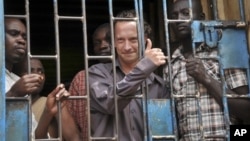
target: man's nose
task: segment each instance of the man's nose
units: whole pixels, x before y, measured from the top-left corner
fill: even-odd
[[[186,20],[188,18],[181,13],[179,13],[178,16],[178,18],[176,19],[181,20]]]
[[[131,45],[129,41],[127,41],[126,40],[124,49],[127,50],[131,49]]]
[[[20,35],[19,37],[18,35],[18,40],[17,38],[18,43],[25,45],[26,45],[26,41],[27,42],[25,37],[24,39],[24,37]]]
[[[102,41],[101,45],[100,49],[101,47],[101,50],[104,50],[110,48],[110,43],[109,43],[106,41]]]

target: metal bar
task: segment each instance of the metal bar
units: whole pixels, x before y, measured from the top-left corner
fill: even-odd
[[[6,105],[5,96],[6,98],[5,89],[5,55],[5,39],[4,22],[4,11],[3,0],[1,0],[0,3],[0,44],[1,42],[0,47],[0,68],[1,66],[0,73],[0,92],[0,112],[0,141],[5,141],[6,139],[5,129],[6,127],[5,118],[6,120]]]
[[[109,14],[111,29],[111,43],[112,41],[111,48],[112,46],[111,50],[111,54],[113,55],[112,61],[113,75],[113,85],[115,86],[117,81],[116,78],[116,70],[115,57],[116,59],[115,54],[114,33],[114,24],[115,18],[113,12],[113,0],[109,0],[108,2],[109,10]],[[119,118],[118,107],[118,96],[116,94],[116,87],[114,87],[113,90],[115,94],[114,96],[115,110],[115,119],[114,123],[115,121],[114,136],[115,140],[118,141],[119,137],[119,120],[118,116]]]
[[[244,1],[243,0],[239,0],[239,4],[240,14],[240,19],[241,21],[245,21],[246,19],[245,18],[245,14]]]
[[[30,18],[29,5],[29,0],[25,0],[25,11],[26,13],[25,18],[26,22],[27,36],[27,52],[30,52],[30,20],[29,16]],[[29,99],[28,102],[29,100],[28,104],[29,110],[28,114],[29,122],[29,139],[30,141],[32,136],[31,131],[35,129],[32,129],[32,115],[31,117],[32,113],[31,106],[32,102],[31,101],[31,97],[29,94],[28,99]],[[30,60],[28,57],[28,68],[30,68]],[[28,69],[28,73],[30,73],[30,69]]]
[[[58,19],[61,20],[81,20],[85,17],[82,16],[80,17],[68,16],[58,16]]]
[[[60,84],[61,80],[60,62],[60,49],[59,34],[60,36],[59,31],[59,23],[58,6],[58,2],[57,0],[53,0],[54,14],[54,19],[55,35],[55,41],[56,39],[55,46],[55,51],[57,55],[56,64],[56,72],[57,84]],[[57,102],[58,110],[58,114],[57,112],[58,118],[58,136],[60,140],[61,141],[62,139],[62,126],[61,109],[61,102],[59,101]]]
[[[139,57],[142,58],[145,50],[145,41],[144,36],[145,38],[144,31],[144,26],[143,9],[143,1],[141,0],[134,0],[134,5],[136,14],[136,18],[135,18],[137,25],[137,31],[139,42],[139,48],[140,52],[139,53]],[[143,82],[145,87],[144,89],[143,84],[141,86],[141,91],[142,95],[141,96],[143,103],[143,108],[142,106],[143,111],[144,131],[144,140],[150,141],[149,125],[148,106],[148,86],[146,81]]]
[[[164,0],[162,1],[163,5],[163,11],[164,21],[165,37],[165,41],[167,50],[168,62],[168,66],[171,66],[171,61],[170,42],[170,38],[169,33],[170,35],[169,26],[170,26],[169,24],[174,22],[178,22],[180,20],[171,20],[169,19],[167,14],[168,12],[168,4],[166,0]],[[174,140],[177,140],[178,138],[178,130],[176,117],[175,106],[175,98],[173,92],[172,74],[172,68],[170,67],[168,67],[169,77],[171,96],[171,109],[173,113],[172,116],[173,122],[173,132]],[[164,77],[165,82],[166,80],[166,75],[163,71]],[[188,22],[191,20],[186,21]]]
[[[111,59],[109,60],[113,59],[113,56],[112,55],[110,56],[88,56],[88,59]]]
[[[88,52],[87,34],[87,29],[86,12],[86,4],[85,0],[81,0],[82,8],[82,21],[81,19],[82,23],[83,27],[82,26],[83,37],[83,41],[84,47],[83,45],[84,49],[83,50],[85,54],[84,59],[85,57],[85,73],[86,79],[85,77],[86,89],[85,87],[86,91],[87,107],[88,112],[87,116],[88,120],[88,127],[87,125],[88,129],[92,129],[91,128],[91,124],[90,124],[91,119],[90,112],[90,96],[89,83],[88,78],[89,80],[88,65],[89,65],[88,58],[89,57]],[[90,130],[88,130],[88,140],[91,140],[91,134]]]
[[[27,16],[25,15],[3,15],[7,18],[15,18],[26,19]]]
[[[217,4],[217,0],[212,0],[213,16],[215,20],[219,20],[218,8]]]
[[[58,59],[58,55],[33,55],[29,54],[28,56],[31,58],[44,59],[56,59],[54,60]]]

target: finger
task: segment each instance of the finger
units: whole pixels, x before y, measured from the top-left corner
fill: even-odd
[[[70,95],[71,94],[67,91],[65,91],[63,95],[65,97],[69,97]]]
[[[47,96],[50,97],[57,97],[57,95],[60,91],[60,90],[64,89],[64,85],[62,84],[61,84],[57,85],[57,87]],[[59,98],[59,95],[58,96]]]
[[[164,58],[167,62],[169,60],[168,56],[164,56]]]
[[[147,44],[146,50],[150,50],[152,47],[152,41],[149,39],[146,40],[146,46]]]
[[[56,98],[56,100],[60,100],[68,98],[70,95],[70,93],[64,88],[63,88],[57,93]]]
[[[65,88],[64,84],[60,84],[56,87],[60,89]]]
[[[44,79],[44,78],[41,74],[39,77],[40,82],[41,81],[45,80]]]

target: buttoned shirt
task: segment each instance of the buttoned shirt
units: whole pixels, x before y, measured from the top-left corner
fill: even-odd
[[[122,71],[118,61],[116,61],[116,70],[115,75],[111,63],[105,64],[98,64],[93,66],[89,68],[89,78],[90,88],[91,104],[90,102],[91,110],[91,123],[92,135],[96,137],[109,137],[114,136],[113,132],[115,131],[115,104],[114,99],[116,94],[119,97],[117,102],[118,106],[118,114],[119,132],[119,136],[118,141],[143,141],[144,135],[144,125],[143,114],[142,99],[138,98],[130,98],[133,96],[140,95],[142,91],[141,92],[141,87],[146,88],[142,83],[146,81],[148,88],[148,98],[152,99],[163,98],[167,96],[166,88],[162,79],[158,76],[153,73],[152,72],[158,67],[153,64],[153,62],[147,58],[143,58],[143,59],[139,61],[133,70],[126,75]],[[114,84],[114,74],[116,78],[116,82]],[[116,92],[115,94],[114,89]]]
[[[172,79],[170,80],[168,77],[167,81],[171,80],[173,87],[173,95],[185,95],[188,97],[182,98],[175,98],[177,113],[180,136],[180,140],[192,141],[196,141],[201,140],[201,133],[203,130],[205,135],[225,135],[225,124],[222,107],[217,103],[215,99],[208,91],[205,86],[195,81],[192,77],[187,74],[185,65],[186,65],[185,59],[182,53],[182,47],[180,47],[173,53],[171,62],[172,72]],[[246,75],[244,71],[239,69],[233,69],[229,70],[225,70],[225,80],[227,84],[228,88],[233,89],[238,87],[247,85],[247,79]],[[221,81],[220,76],[219,63],[214,59],[202,59],[202,62],[207,72],[212,78],[216,80]],[[202,45],[196,49],[196,56],[200,58],[217,58],[218,56],[217,48],[207,48],[203,45]],[[198,98],[193,97],[198,94],[201,96]],[[166,69],[166,74],[169,75],[168,69]],[[199,119],[199,114],[201,114],[201,122]],[[216,140],[215,138],[210,140]],[[169,82],[166,83],[169,84]]]

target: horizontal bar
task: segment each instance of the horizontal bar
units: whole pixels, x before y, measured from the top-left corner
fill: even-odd
[[[175,139],[177,137],[174,135],[165,135],[167,136],[160,135],[162,136],[157,135],[153,135],[152,138],[155,139]]]
[[[116,140],[116,137],[90,137],[91,140]]]
[[[58,59],[58,55],[29,55],[30,58],[45,59]]]
[[[89,97],[87,96],[70,96],[67,98],[71,100],[74,99],[87,99]]]
[[[28,101],[29,99],[29,97],[27,96],[23,97],[6,97],[6,100],[17,101],[23,100],[24,101]]]
[[[85,56],[89,59],[113,59],[113,58],[112,54],[111,56]]]
[[[112,17],[112,21],[113,19],[114,21],[117,20],[121,21],[119,20],[128,21],[135,21],[139,19],[137,17],[129,18],[124,18],[116,17]]]
[[[26,15],[5,15],[5,18],[20,18],[24,19],[28,16]]]
[[[85,18],[82,16],[78,17],[72,16],[58,16],[58,19],[61,20],[83,20]]]

